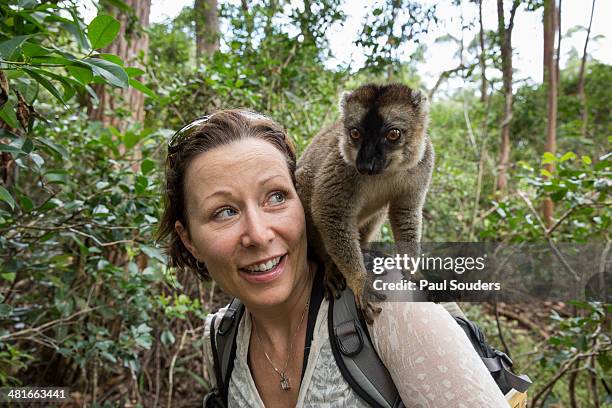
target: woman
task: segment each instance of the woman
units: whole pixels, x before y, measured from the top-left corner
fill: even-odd
[[[194,269],[203,277],[211,277],[227,293],[241,300],[247,311],[239,323],[235,362],[229,387],[229,406],[245,407],[335,406],[342,407],[367,406],[343,378],[332,355],[327,327],[328,301],[323,299],[319,267],[308,256],[304,211],[294,186],[295,154],[293,144],[280,126],[266,117],[244,110],[227,110],[196,120],[177,132],[168,149],[166,176],[165,209],[160,230],[161,237],[170,237],[169,254],[171,266]],[[508,407],[503,396],[464,334],[447,312],[437,305],[429,303],[386,303],[369,330],[378,354],[387,367],[406,407]],[[214,373],[209,340],[206,340],[208,373]]]

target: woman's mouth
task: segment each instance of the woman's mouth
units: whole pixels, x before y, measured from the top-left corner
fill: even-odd
[[[247,280],[254,283],[263,283],[271,281],[275,279],[283,273],[286,262],[287,254],[283,255],[258,264],[254,264],[240,269],[243,277]]]

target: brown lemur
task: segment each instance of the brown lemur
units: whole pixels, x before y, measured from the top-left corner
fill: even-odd
[[[367,275],[360,246],[374,239],[388,214],[394,237],[399,248],[417,248],[421,238],[422,210],[431,178],[434,160],[434,150],[426,131],[428,120],[428,101],[423,93],[401,84],[378,85],[367,84],[341,97],[339,120],[316,136],[298,161],[296,174],[297,188],[305,209],[309,240],[317,256],[325,263],[325,284],[329,294],[336,295],[343,284],[342,276],[353,291],[358,305],[368,322],[372,323],[373,315],[381,310],[368,301]]]

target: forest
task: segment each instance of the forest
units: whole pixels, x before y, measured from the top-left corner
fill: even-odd
[[[166,266],[165,243],[156,239],[162,207],[163,172],[168,140],[185,122],[219,109],[241,107],[260,112],[283,124],[301,153],[315,135],[337,118],[340,94],[364,84],[398,82],[424,90],[430,100],[429,134],[436,151],[434,176],[424,210],[423,242],[501,242],[519,245],[542,244],[554,250],[565,244],[594,244],[599,250],[581,255],[600,273],[602,297],[537,302],[463,303],[467,316],[483,328],[489,342],[512,357],[515,371],[528,374],[533,382],[528,394],[530,407],[603,407],[612,404],[610,303],[612,151],[612,65],[593,56],[593,48],[610,40],[592,32],[593,23],[610,18],[598,10],[607,0],[582,1],[540,0],[382,0],[359,3],[363,12],[352,38],[342,38],[343,48],[355,50],[349,60],[339,61],[329,33],[354,19],[355,2],[344,0],[297,1],[277,0],[195,0],[162,21],[152,21],[152,10],[170,5],[150,0],[0,0],[0,387],[51,386],[68,388],[74,407],[199,407],[209,386],[202,364],[202,334],[205,315],[228,303],[229,297],[209,282]],[[542,40],[536,75],[526,79],[520,56],[530,44],[518,46],[520,18],[534,17]],[[437,43],[453,50],[452,65],[426,79],[436,63],[427,49]],[[577,26],[560,25],[573,6],[588,9],[587,18]],[[390,241],[389,226],[384,225],[381,236]],[[580,47],[565,45],[579,37]]]

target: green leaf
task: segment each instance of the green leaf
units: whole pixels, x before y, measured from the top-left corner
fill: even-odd
[[[164,264],[166,263],[166,259],[165,258],[158,248],[151,247],[143,244],[141,244],[140,247],[142,252],[146,254],[149,258],[158,260],[159,261]]]
[[[75,32],[72,34],[76,37],[77,41],[81,47],[88,51],[92,49],[90,45],[87,37],[84,32],[84,24],[79,16],[75,6],[69,8],[69,11],[72,18],[72,24],[74,28]]]
[[[64,66],[68,65],[72,65],[76,61],[74,59],[70,59],[62,56],[49,55],[45,56],[40,56],[32,57],[32,65],[42,64],[40,65],[48,64]]]
[[[25,20],[33,24],[41,33],[48,34],[46,27],[42,24],[44,20],[43,14],[35,12],[34,13],[23,11],[16,13]],[[36,0],[31,0],[35,3],[36,3]],[[33,32],[34,30],[29,29]]]
[[[76,65],[72,65],[70,66],[66,66],[66,69],[70,74],[73,77],[82,84],[85,85],[89,84],[93,79],[93,73],[90,67],[86,66]]]
[[[548,178],[553,178],[553,176],[549,171],[545,169],[541,169],[540,172],[541,175]]]
[[[12,145],[4,144],[5,143],[0,143],[0,152],[4,152],[15,153],[17,154],[22,153],[22,150],[19,148]]]
[[[130,77],[129,81],[129,85],[155,100],[157,100],[157,96],[154,91],[149,88],[137,80]]]
[[[89,42],[87,38],[79,27],[73,23],[68,20],[61,23],[61,27],[70,33],[75,39],[81,48],[85,50],[89,50],[90,48]]]
[[[577,157],[575,153],[571,152],[566,152],[560,159],[559,158],[560,162],[564,162],[568,160],[574,159]]]
[[[11,103],[5,103],[0,110],[0,119],[4,120],[11,128],[19,128],[20,126],[14,110]]]
[[[166,345],[170,345],[174,344],[175,340],[175,337],[172,332],[168,330],[164,330],[161,335],[160,338],[162,344]]]
[[[507,216],[507,215],[504,209],[500,207],[497,207],[495,210],[498,215],[502,218],[506,218]]]
[[[34,204],[30,198],[24,195],[19,196],[20,205],[25,212],[29,212],[30,211],[34,208]]]
[[[34,70],[32,69],[28,69],[24,68],[23,70],[34,79],[41,85],[46,89],[57,99],[65,105],[65,102],[61,94],[53,84],[47,79]]]
[[[91,21],[88,27],[87,34],[93,49],[97,49],[102,48],[110,44],[116,37],[120,29],[120,23],[116,19],[109,15],[99,15]]]
[[[69,160],[69,154],[67,150],[62,146],[54,143],[47,139],[39,138],[41,139],[34,139],[41,144],[48,149],[45,149],[58,158],[59,159]]]
[[[84,63],[91,66],[94,73],[100,76],[113,85],[122,88],[127,88],[129,80],[128,76],[121,66],[105,60],[96,58],[89,58],[82,61]]]
[[[11,315],[13,309],[12,308],[10,305],[4,303],[0,303],[0,317],[1,317],[5,318]]]
[[[100,58],[118,65],[122,67],[124,67],[124,63],[122,59],[118,56],[114,54],[102,53],[96,56]]]
[[[36,7],[37,5],[37,1],[35,0],[20,0],[19,3],[19,7],[23,9],[31,9]]]
[[[15,272],[8,272],[0,274],[0,277],[7,281],[12,282],[15,280],[16,274]]]
[[[592,162],[591,158],[589,156],[583,155],[582,158],[581,157],[583,163],[587,165],[590,165]]]
[[[88,85],[86,85],[85,88],[86,90],[92,98],[92,100],[94,104],[98,104],[99,103],[99,99],[93,88]]]
[[[15,207],[15,202],[13,198],[9,192],[4,187],[0,186],[0,200],[4,201],[5,202],[10,206],[13,211]]]
[[[54,73],[46,70],[31,68],[35,73],[49,77],[61,83],[64,90],[63,99],[64,101],[68,101],[70,99],[74,96],[76,92],[73,86],[75,83],[78,87],[80,85],[78,82],[71,79]]]
[[[67,184],[68,180],[68,175],[66,171],[61,169],[55,169],[57,170],[52,170],[46,173],[45,177],[49,183]]]
[[[29,138],[24,138],[21,146],[21,150],[26,153],[29,153],[33,151],[34,147],[34,145],[31,139]]]
[[[102,357],[103,357],[112,363],[116,363],[117,361],[115,357],[111,354],[105,351],[103,351],[100,353]]]
[[[102,204],[98,204],[93,210],[92,213],[94,217],[105,217],[109,215],[110,211],[106,206]]]
[[[6,59],[10,60],[15,52],[27,39],[31,37],[31,35],[23,35],[19,36],[16,36],[0,43],[0,56]]]
[[[603,372],[610,372],[610,369],[612,369],[612,359],[606,352],[599,354],[597,357],[598,362],[601,366],[603,370]]]
[[[137,176],[134,186],[135,190],[137,194],[143,194],[146,190],[148,186],[148,178],[143,176]]]
[[[22,50],[24,55],[28,57],[46,56],[53,53],[54,50],[44,47],[38,44],[26,41],[26,42],[22,44]]]
[[[142,75],[146,72],[145,71],[139,68],[135,67],[128,67],[124,69],[130,78],[134,78]]]
[[[155,163],[153,160],[146,158],[141,164],[141,172],[145,175],[152,171],[155,167]]]
[[[19,78],[15,81],[14,86],[21,94],[25,99],[28,104],[33,104],[36,99],[38,95],[39,90],[39,86],[38,82],[28,77],[24,76]]]
[[[128,131],[124,136],[123,142],[127,149],[131,149],[133,147],[138,143],[139,139],[138,135],[130,131]]]
[[[545,152],[542,156],[542,164],[556,163],[557,162],[557,158],[551,153],[549,152]]]

